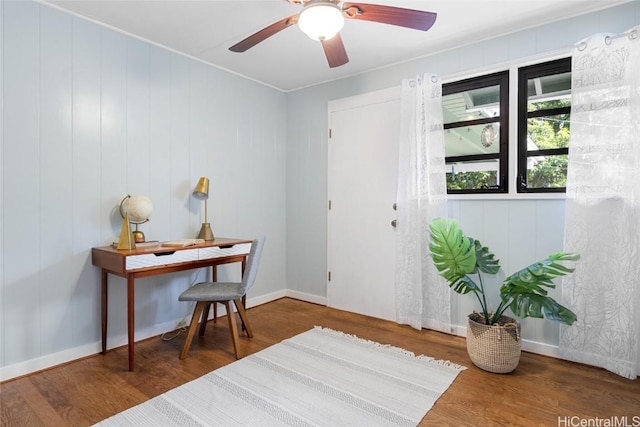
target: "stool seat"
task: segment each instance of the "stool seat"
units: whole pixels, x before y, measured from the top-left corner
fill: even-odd
[[[179,301],[200,301],[205,300],[213,302],[218,302],[227,300],[234,300],[240,298],[245,294],[242,288],[242,283],[230,282],[200,282],[183,292],[179,297]]]

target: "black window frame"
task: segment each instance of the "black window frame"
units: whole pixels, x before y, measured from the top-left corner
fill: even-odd
[[[518,68],[518,121],[517,126],[518,130],[517,157],[517,193],[566,193],[566,187],[545,187],[529,188],[527,184],[527,161],[528,157],[563,155],[569,155],[569,147],[539,150],[528,150],[527,144],[528,130],[528,119],[532,118],[562,114],[570,114],[571,107],[553,108],[528,112],[528,83],[529,79],[564,73],[571,72],[571,57],[568,57]]]
[[[446,164],[494,159],[499,159],[499,186],[488,188],[454,190],[447,188],[447,194],[499,194],[508,193],[509,189],[508,176],[509,162],[509,69],[498,72],[448,83],[442,84],[442,97],[449,95],[470,90],[499,85],[500,91],[500,113],[499,117],[494,117],[448,123],[443,126],[444,130],[461,127],[493,123],[499,122],[500,126],[499,139],[499,152],[495,154],[483,154],[445,157]]]

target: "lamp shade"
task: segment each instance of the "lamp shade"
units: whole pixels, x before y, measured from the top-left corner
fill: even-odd
[[[320,1],[322,2],[308,4],[300,13],[298,19],[298,24],[301,30],[313,40],[328,40],[335,36],[342,28],[344,24],[344,19],[343,14],[339,7],[334,3],[327,1]]]
[[[192,194],[194,198],[201,200],[206,200],[209,196],[209,179],[205,177],[201,177],[198,182]]]

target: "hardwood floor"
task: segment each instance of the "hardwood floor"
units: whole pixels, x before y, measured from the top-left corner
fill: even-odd
[[[242,335],[240,349],[242,354],[248,355],[318,325],[338,330],[372,340],[467,366],[420,423],[425,426],[491,426],[495,425],[540,426],[608,425],[605,420],[626,418],[627,425],[640,426],[640,380],[631,381],[600,369],[523,352],[519,367],[513,373],[505,375],[487,373],[475,367],[468,358],[464,339],[426,330],[418,331],[406,326],[291,299],[285,298],[248,310],[254,334],[252,341]],[[0,384],[1,426],[82,426],[89,425],[151,398],[235,360],[227,322],[223,317],[215,325],[210,321],[204,338],[195,337],[185,361],[178,358],[186,333],[169,342],[156,337],[136,344],[136,372],[127,371],[127,348],[123,347],[17,379]]]

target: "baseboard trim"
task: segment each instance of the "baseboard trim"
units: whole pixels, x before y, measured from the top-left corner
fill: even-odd
[[[553,345],[530,340],[522,339],[522,350],[528,352],[546,356],[555,358],[559,359],[563,359],[560,355],[558,346]],[[467,335],[465,326],[457,325],[452,325],[450,330],[453,335],[464,337]]]
[[[327,306],[328,304],[327,298],[292,290],[285,290],[285,296],[295,299],[320,305]]]
[[[101,344],[97,342],[62,351],[10,365],[0,368],[0,381],[4,381],[17,378],[22,376],[40,371],[75,360],[83,358],[101,352]]]
[[[98,341],[40,357],[17,363],[0,368],[0,382],[13,379],[57,366],[69,362],[100,353],[102,344]],[[293,290],[282,290],[247,299],[247,308],[258,306],[281,298],[286,297],[320,305],[327,306],[327,298]],[[136,341],[143,340],[175,330],[177,324],[181,319],[177,319],[149,327],[136,331]],[[527,340],[523,340],[522,347],[524,351],[561,359],[558,347],[553,345]],[[107,337],[109,344],[108,349],[116,348],[127,344],[128,340],[126,334]],[[451,325],[451,334],[466,337],[466,327],[458,325]],[[226,316],[226,311],[223,306],[219,305],[218,316]],[[188,325],[191,316],[185,319]],[[213,318],[211,313],[209,318]]]
[[[283,289],[278,291],[252,298],[247,298],[246,308],[250,308],[270,302],[277,300],[286,296],[287,291]]]
[[[6,366],[0,368],[0,382],[13,379],[47,369],[76,360],[95,355],[101,352],[101,341],[87,344]],[[149,327],[136,330],[135,337],[136,341],[147,339],[175,330],[179,321],[184,320],[189,324],[191,317],[190,315],[183,319],[176,319]],[[287,290],[281,290],[269,294],[247,299],[247,306],[248,308],[270,302],[287,296]],[[125,333],[108,337],[108,350],[126,345],[129,339]],[[225,307],[218,305],[218,315],[222,316],[226,315]],[[212,314],[208,317],[212,319]]]

